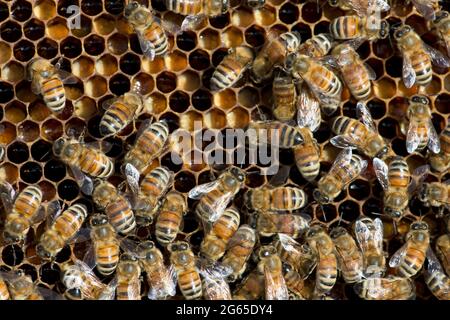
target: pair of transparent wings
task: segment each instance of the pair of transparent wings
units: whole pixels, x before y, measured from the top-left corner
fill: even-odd
[[[412,61],[409,52],[403,52],[403,57],[402,76],[405,87],[410,88],[415,84],[417,75],[412,65]],[[420,39],[422,48],[426,54],[428,54],[431,59],[432,63],[441,68],[446,68],[450,67],[450,59],[437,50],[423,42],[424,41]]]
[[[424,138],[428,140],[428,144],[427,142],[428,147],[432,152],[436,154],[440,152],[440,142],[439,137],[433,125],[431,118],[427,120],[425,124],[426,128],[425,136],[419,135],[420,129],[422,125],[420,121],[416,117],[412,116],[410,120],[407,132],[406,141],[406,148],[409,153],[413,153],[417,149]]]
[[[358,102],[356,107],[357,115],[369,132],[377,133],[377,129],[370,113],[366,105],[362,102]],[[342,148],[347,148],[356,149],[360,144],[357,139],[357,138],[350,135],[340,135],[333,137],[330,141],[335,147]]]
[[[354,230],[355,232],[356,239],[363,253],[366,254],[369,248],[374,247],[381,255],[383,251],[383,224],[381,219],[377,218],[372,221],[371,226],[365,223],[361,219],[356,221]]]
[[[328,174],[333,175],[337,172],[342,170],[342,169],[346,170],[350,166],[353,153],[351,148],[346,147],[346,148],[341,151],[336,158],[331,167]],[[365,168],[366,170],[368,164],[367,160],[361,160],[358,175],[365,171]]]
[[[320,126],[321,122],[321,115],[320,102],[313,93],[307,84],[303,82],[300,87],[299,93],[297,101],[297,122],[300,127],[309,128],[313,132],[317,131]]]
[[[389,168],[387,164],[383,160],[378,158],[374,158],[373,163],[375,173],[379,182],[384,190],[389,189],[390,185],[388,174]],[[415,169],[412,176],[412,179],[408,187],[408,193],[410,194],[414,193],[418,186],[420,186],[428,174],[430,169],[428,165],[424,165]]]
[[[265,290],[265,296],[266,300],[289,300],[289,292],[281,268],[275,271],[266,263],[264,263],[264,269],[263,267],[264,272]]]

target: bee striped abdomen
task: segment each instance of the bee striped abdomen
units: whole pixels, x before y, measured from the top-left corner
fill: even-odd
[[[121,101],[116,101],[107,109],[101,120],[99,129],[101,133],[105,136],[117,133],[118,132],[125,128],[132,119],[136,110],[134,107],[127,105]]]
[[[201,13],[202,9],[203,0],[166,0],[166,5],[168,10],[175,12],[182,15],[195,15]]]
[[[433,74],[431,61],[430,58],[426,52],[415,53],[411,58],[411,63],[412,67],[416,74],[416,84],[424,86],[430,83],[432,79],[432,74]]]
[[[218,66],[214,72],[211,81],[211,87],[215,90],[221,90],[230,87],[235,84],[241,74],[242,66],[238,62],[231,59],[225,58]]]
[[[313,144],[300,144],[294,148],[294,155],[296,164],[298,169],[302,175],[307,181],[311,181],[315,179],[318,175],[320,170],[320,160],[319,155],[316,148]]]
[[[210,192],[201,198],[196,208],[197,215],[203,218],[208,220],[211,213],[215,211],[216,202],[222,197],[224,196],[224,194],[221,190],[215,189]]]
[[[42,82],[42,95],[45,102],[48,108],[49,108],[54,112],[61,112],[64,108],[66,99],[65,94],[65,90],[62,82],[58,77],[54,77],[49,79]]]
[[[364,100],[370,96],[371,92],[371,83],[367,72],[364,65],[358,65],[360,66],[350,65],[351,69],[349,72],[345,72],[346,82],[348,86],[354,97],[358,100]]]
[[[81,154],[79,161],[79,166],[82,171],[92,176],[102,178],[107,178],[112,174],[114,170],[114,166],[112,162],[109,158],[99,151],[91,148],[86,148]]]
[[[352,39],[358,37],[360,34],[360,28],[359,26],[360,22],[360,18],[356,16],[343,16],[335,19],[331,22],[330,27],[330,31],[335,39],[341,40],[348,39]]]
[[[78,231],[81,227],[87,214],[85,207],[79,204],[75,204],[68,209],[63,212],[60,216],[56,218],[53,227],[66,241],[73,237]]]
[[[20,193],[14,203],[13,212],[15,212],[24,215],[30,219],[37,211],[41,204],[42,200],[42,193],[39,187],[32,186],[28,186]]]
[[[240,220],[240,216],[238,211],[234,209],[227,209],[224,213],[216,222],[213,226],[213,232],[219,237],[226,240],[230,239],[239,226]]]
[[[272,210],[295,210],[303,207],[306,203],[306,195],[301,189],[286,187],[282,188],[277,188],[273,190],[271,195],[272,199]]]
[[[148,40],[153,44],[156,56],[161,56],[166,54],[168,50],[168,45],[169,47],[168,41],[166,35],[164,31],[158,23],[153,23],[144,31],[143,38],[144,38]]]
[[[117,231],[123,234],[127,234],[136,228],[136,223],[133,211],[129,203],[123,196],[119,196],[117,199],[106,207],[105,212],[107,215],[110,222]]]
[[[198,273],[194,268],[190,270],[185,270],[178,272],[178,283],[181,291],[185,298],[188,300],[198,299],[202,297],[202,285],[200,277]]]
[[[329,292],[333,287],[336,281],[337,277],[337,262],[336,258],[334,254],[327,255],[320,255],[319,262],[317,266],[316,285],[316,290],[323,292]]]
[[[407,188],[409,184],[410,180],[410,176],[409,169],[408,165],[404,159],[400,157],[395,157],[392,161],[389,166],[388,177],[390,184],[394,187]]]
[[[398,271],[399,275],[406,277],[410,277],[414,275],[419,271],[423,264],[425,260],[425,254],[426,253],[421,250],[411,247],[410,247],[407,252],[402,262],[399,267]]]
[[[443,300],[450,300],[450,278],[446,276],[443,272],[437,271],[430,274],[428,271],[425,277],[425,281],[427,285],[430,290],[438,299]]]
[[[183,218],[182,212],[164,210],[159,213],[157,220],[155,231],[156,237],[159,243],[166,245],[169,243],[174,241],[176,237]]]
[[[116,243],[106,242],[102,242],[97,244],[95,249],[97,268],[100,273],[104,275],[108,275],[113,273],[117,266],[119,261],[119,247]]]
[[[141,191],[144,197],[149,198],[156,200],[159,198],[171,179],[172,174],[173,173],[162,167],[158,167],[153,170],[147,175],[145,177],[142,181],[140,187],[141,187]],[[152,204],[156,206],[156,203]]]

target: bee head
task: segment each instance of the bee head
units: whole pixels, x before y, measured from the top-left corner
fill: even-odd
[[[139,8],[139,3],[135,1],[132,1],[125,7],[124,12],[124,16],[128,19],[135,11],[135,10]]]
[[[420,104],[428,106],[430,104],[430,100],[426,96],[422,95],[415,95],[411,98],[410,102]]]
[[[449,16],[449,13],[446,11],[438,11],[435,16],[435,20],[432,22],[437,23],[441,22],[441,21]]]
[[[276,248],[270,245],[266,245],[268,246],[263,246],[259,249],[258,256],[260,259],[269,257],[270,256],[274,255],[277,253]]]
[[[282,269],[284,274],[285,274],[293,270],[293,268],[289,263],[283,262],[282,265]]]
[[[241,169],[237,167],[234,166],[229,169],[230,170],[229,172],[240,182],[244,182],[245,180],[246,175],[244,171]]]
[[[302,73],[307,71],[310,65],[309,60],[310,59],[308,56],[302,55],[296,55],[296,57],[292,64],[295,71]]]
[[[426,231],[429,228],[427,223],[423,221],[417,221],[412,223],[411,222],[410,229],[413,230],[417,231],[422,230]]]
[[[315,189],[313,192],[313,196],[315,200],[321,204],[325,204],[330,202],[330,200],[328,196],[322,193],[319,189]]]
[[[171,243],[167,248],[169,252],[171,252],[184,251],[189,249],[189,245],[187,242],[183,241],[177,241],[179,242]]]
[[[346,234],[347,232],[345,228],[341,227],[334,227],[330,232],[330,237],[333,239],[335,239]]]
[[[55,156],[59,156],[61,155],[65,145],[66,141],[63,137],[60,137],[54,142],[53,147],[53,152]]]
[[[137,260],[137,259],[136,255],[128,253],[123,253],[120,258],[122,260],[120,261],[131,262],[136,262]]]
[[[337,7],[339,4],[339,0],[328,0],[329,5],[332,7]]]
[[[246,2],[247,6],[253,9],[257,9],[263,7],[265,4],[265,0],[247,0]]]
[[[97,214],[93,216],[92,216],[90,221],[90,225],[93,227],[103,226],[107,224],[108,224],[108,220],[106,216],[102,214]]]
[[[399,219],[401,217],[402,213],[400,210],[397,210],[391,207],[386,206],[384,209],[384,212],[388,215],[394,219]]]
[[[52,258],[52,254],[45,248],[40,244],[39,243],[36,247],[36,252],[39,257],[45,260],[50,260]]]
[[[385,39],[386,38],[389,36],[389,32],[390,28],[389,24],[386,20],[382,20],[380,23],[380,27],[379,36],[381,39]]]
[[[408,34],[412,30],[410,26],[406,25],[405,25],[395,30],[394,34],[394,38],[397,40],[398,40],[402,38]]]

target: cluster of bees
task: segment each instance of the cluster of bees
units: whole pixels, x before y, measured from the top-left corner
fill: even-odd
[[[378,13],[391,9],[385,1],[331,0],[330,4],[349,13],[331,21],[329,33],[318,34],[303,43],[299,33],[270,34],[264,46],[257,52],[246,46],[232,47],[211,76],[210,90],[220,91],[233,86],[248,72],[255,83],[273,81],[273,120],[261,119],[252,121],[248,127],[258,132],[254,144],[275,143],[280,149],[293,149],[298,170],[306,180],[316,186],[311,200],[302,188],[283,184],[263,186],[245,191],[242,209],[233,204],[233,199],[244,186],[247,174],[240,167],[232,165],[223,171],[214,181],[194,187],[187,196],[196,201],[190,209],[185,195],[172,189],[175,173],[160,165],[144,175],[146,168],[171,145],[168,122],[147,120],[141,124],[135,140],[124,156],[121,167],[125,182],[118,186],[106,181],[114,172],[114,161],[104,154],[108,147],[104,141],[85,143],[82,137],[60,137],[53,145],[53,155],[69,166],[83,193],[91,198],[100,213],[90,213],[84,204],[61,205],[59,201],[43,203],[42,190],[37,186],[28,186],[18,193],[4,180],[1,184],[0,196],[6,215],[2,236],[4,243],[24,243],[31,227],[45,220],[47,224],[35,247],[40,260],[52,261],[67,244],[89,240],[91,244],[83,260],[72,259],[61,266],[61,279],[66,288],[64,296],[69,299],[140,299],[143,273],[149,286],[148,299],[169,299],[179,291],[187,299],[332,299],[331,292],[339,275],[365,300],[411,299],[415,297],[414,277],[422,272],[430,291],[439,299],[450,300],[450,220],[447,216],[450,202],[450,184],[443,182],[424,183],[428,171],[446,172],[450,167],[450,125],[438,136],[431,122],[430,100],[424,95],[415,95],[409,99],[405,133],[407,152],[412,153],[428,149],[428,164],[411,171],[405,159],[394,154],[390,145],[379,135],[365,102],[371,97],[375,73],[360,58],[356,50],[361,43],[389,37],[392,30],[394,40],[403,56],[403,80],[406,87],[428,85],[431,81],[433,63],[441,67],[450,67],[450,59],[424,43],[412,27],[406,25],[390,26]],[[404,245],[388,260],[383,248],[383,224],[381,219],[358,218],[349,230],[339,225],[329,230],[311,222],[311,218],[300,211],[313,202],[321,205],[332,203],[347,186],[367,170],[369,161],[384,191],[383,214],[398,222],[408,210],[408,202],[415,196],[426,205],[438,208],[440,219],[447,219],[447,232],[432,244],[427,223],[421,219],[411,223]],[[151,60],[170,51],[166,33],[193,28],[206,17],[220,15],[230,8],[227,0],[166,0],[167,9],[185,16],[181,27],[159,21],[150,9],[135,1],[128,2],[124,13],[137,35],[144,55]],[[33,89],[54,113],[62,112],[66,102],[64,85],[78,79],[45,59],[37,58],[28,63],[28,73]],[[359,119],[342,116],[335,117],[330,124],[335,136],[331,139],[332,145],[343,149],[336,158],[330,170],[320,177],[320,149],[313,135],[322,121],[321,114],[332,115],[340,106],[344,84],[358,102],[356,108]],[[105,102],[99,132],[105,137],[116,135],[143,112],[143,100],[137,87],[121,96]],[[57,299],[57,293],[34,285],[30,277],[22,273],[4,272],[0,276],[0,299]],[[415,8],[435,27],[450,51],[450,19],[447,12],[439,10],[435,1],[414,0]],[[177,238],[183,223],[183,217],[191,208],[195,211],[205,233],[198,254],[194,254],[190,244]],[[127,237],[134,235],[138,226],[155,226],[150,240],[137,242]],[[265,1],[247,0],[244,5],[255,8],[263,6]],[[95,272],[103,276],[113,276],[109,283],[103,283]],[[273,237],[269,244],[259,242],[261,237]],[[272,132],[276,132],[280,139],[271,142]],[[387,264],[392,270],[387,275]]]

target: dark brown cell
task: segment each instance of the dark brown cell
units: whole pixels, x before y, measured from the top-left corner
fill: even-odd
[[[109,87],[112,93],[118,96],[119,96],[129,91],[131,86],[129,78],[122,74],[115,74],[109,81]]]
[[[21,142],[14,142],[13,144],[9,145],[7,151],[9,161],[10,159],[13,163],[20,164],[28,160],[29,156],[29,152],[28,147],[25,143]]]
[[[186,111],[190,104],[190,100],[189,95],[182,91],[175,91],[170,95],[169,100],[169,105],[171,109],[172,110],[179,113]]]
[[[37,51],[38,55],[46,59],[51,59],[55,57],[58,53],[58,44],[54,41],[50,39],[46,38],[45,38],[38,43],[37,47]]]
[[[25,21],[30,18],[30,17],[32,13],[32,6],[30,2],[23,0],[17,0],[15,1],[14,1],[11,7],[11,14],[14,19],[21,22]]]
[[[105,49],[105,42],[103,38],[99,36],[95,35],[91,35],[84,40],[84,48],[86,52],[87,53],[94,56],[98,56],[98,55],[102,54]]]
[[[70,36],[69,36],[61,42],[60,47],[61,53],[68,58],[75,58],[79,56],[81,54],[82,50],[82,45],[80,40],[74,37]]]
[[[23,28],[25,36],[29,39],[33,41],[37,40],[45,36],[45,24],[37,19],[31,19],[30,21],[26,22]]]
[[[288,2],[286,2],[279,10],[279,17],[281,21],[287,24],[291,24],[297,21],[297,20],[299,16],[299,11],[298,6]]]
[[[164,93],[169,93],[175,90],[177,82],[177,78],[175,74],[170,72],[162,72],[157,76],[156,81],[156,85],[159,90]]]
[[[0,35],[3,40],[13,43],[20,39],[22,36],[22,31],[21,27],[17,22],[11,21],[7,21],[1,25],[0,31]]]

